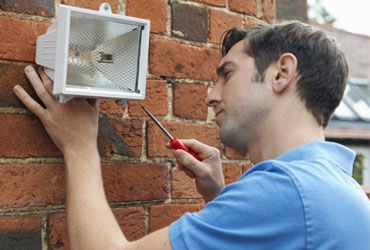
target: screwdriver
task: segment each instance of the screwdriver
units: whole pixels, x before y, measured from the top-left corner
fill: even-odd
[[[170,140],[170,142],[171,146],[175,149],[180,149],[185,151],[190,154],[195,158],[200,161],[202,161],[201,160],[198,155],[194,152],[190,150],[180,141],[175,137],[172,136],[159,122],[148,110],[146,110],[144,106],[140,105],[142,108],[155,123],[167,136]]]

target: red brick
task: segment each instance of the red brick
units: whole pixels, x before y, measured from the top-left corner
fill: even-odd
[[[120,227],[128,241],[138,240],[138,239],[142,238],[145,234],[145,212],[143,207],[127,207],[125,208],[115,208],[114,207],[113,212],[117,220]]]
[[[228,158],[232,159],[245,160],[249,160],[249,156],[248,153],[242,154],[244,153],[239,152],[234,149],[227,147],[225,147],[224,150],[224,155]]]
[[[168,122],[162,122],[162,125],[175,137],[182,139],[189,139],[193,138],[198,140],[204,143],[217,148],[220,149],[220,142],[218,132],[216,128],[207,126],[206,125],[186,123]],[[162,156],[173,157],[173,150],[165,147],[166,143],[169,141],[167,136],[165,136],[163,132],[152,122],[148,122],[148,156],[152,157],[158,156]]]
[[[207,120],[207,113],[208,109],[206,104],[205,99],[207,95],[207,88],[203,85],[183,83],[176,83],[174,86],[173,111],[175,115],[186,118],[192,119],[196,119]]]
[[[41,230],[41,226],[42,218],[40,215],[24,215],[22,216],[0,216],[0,231],[1,233],[5,233],[15,231],[39,231]]]
[[[50,24],[44,22],[44,23],[13,18],[8,17],[4,16],[0,16],[0,35],[1,39],[0,44],[0,58],[4,59],[20,61],[33,62],[35,59],[36,39],[40,35],[44,33],[40,33],[46,29],[44,28]]]
[[[45,34],[47,31],[47,30],[51,24],[52,23],[41,22],[39,24],[38,22],[36,26],[37,32],[38,37],[40,35],[41,35]]]
[[[118,223],[126,238],[130,241],[139,239],[144,236],[145,230],[145,213],[144,208],[140,207],[128,207],[124,208],[116,208],[112,209]],[[69,246],[67,233],[66,214],[64,213],[57,213],[49,215],[48,232],[48,246],[50,250],[68,250]]]
[[[104,2],[109,3],[112,9],[112,13],[117,13],[118,5],[119,0],[102,0],[98,1],[82,0],[62,0],[62,3],[68,5],[77,7],[90,9],[98,11],[99,9],[100,4]]]
[[[263,17],[262,19],[269,23],[273,23],[275,20],[275,11],[276,13],[275,6],[275,0],[260,0],[262,1],[262,5]]]
[[[43,126],[38,118],[34,116],[5,114],[0,114],[0,157],[42,157],[61,156],[61,153],[53,143],[47,134]]]
[[[257,14],[257,0],[229,0],[229,9],[232,11],[249,15],[256,16]]]
[[[100,102],[100,112],[106,114],[123,115],[126,108],[126,106],[119,106],[116,101],[117,100],[107,99],[101,99]]]
[[[152,39],[150,47],[150,52],[149,69],[150,73],[163,76],[204,80],[216,80],[217,76],[215,72],[218,64],[221,59],[221,54],[219,50],[199,47],[187,45],[171,41],[159,39]]]
[[[172,190],[171,194],[173,199],[190,198],[202,198],[201,193],[200,195],[196,188],[195,180],[188,177],[184,172],[174,168],[171,169],[172,177],[171,184]]]
[[[2,190],[2,197],[0,200],[0,207],[18,207],[42,205],[57,204],[63,204],[65,201],[64,170],[63,165],[45,164],[47,165],[33,164],[28,165],[2,165],[0,169],[0,190]],[[168,166],[163,164],[126,164],[104,163],[102,168],[104,184],[107,197],[110,202],[164,199],[168,198],[168,186],[167,182],[168,170]]]
[[[55,15],[55,5],[54,0],[42,0],[44,1],[36,0],[31,0],[27,1],[21,0],[9,0],[5,1],[0,1],[0,8],[7,11],[12,11],[20,13],[35,15],[38,15],[50,17]]]
[[[187,1],[191,1],[195,2],[202,3],[213,6],[224,7],[226,6],[226,0],[185,0]]]
[[[5,107],[26,108],[19,100],[16,96],[13,91],[13,87],[17,84],[21,86],[30,94],[32,98],[36,99],[40,102],[38,98],[31,85],[27,79],[25,75],[24,70],[25,65],[18,65],[3,63],[0,62],[0,106]]]
[[[146,95],[145,100],[141,101],[128,101],[128,111],[131,116],[147,116],[147,115],[140,106],[140,104],[149,110],[153,115],[158,116],[163,116],[167,115],[168,111],[168,90],[166,85],[166,81],[160,80],[147,80],[146,91]]]
[[[175,204],[155,205],[151,206],[149,212],[149,229],[151,233],[159,229],[167,226],[178,219],[187,212],[198,212],[205,206],[202,202],[197,204]]]
[[[238,164],[223,164],[223,172],[225,181],[225,185],[227,185],[234,182],[238,180],[241,175],[241,166]]]
[[[55,204],[61,204],[65,202],[65,196],[64,185],[65,181],[64,174],[64,168],[62,164],[44,164],[10,165],[6,164],[0,166],[0,189],[2,193],[0,200],[0,207],[16,207],[33,206]]]
[[[241,28],[242,26],[242,17],[236,15],[223,12],[214,10],[210,10],[209,33],[209,40],[210,42],[220,44],[221,42],[222,37],[225,31],[235,27],[237,28]]]
[[[260,24],[264,24],[266,22],[259,20],[254,19],[246,17],[242,20],[244,20],[244,28],[248,28],[256,26]]]
[[[205,8],[174,2],[172,5],[172,25],[172,36],[187,40],[202,42],[207,42],[208,32],[208,12]]]
[[[136,17],[147,19],[151,20],[151,32],[156,33],[163,34],[167,32],[166,22],[167,20],[167,6],[165,0],[127,0],[126,11],[126,15]]]
[[[247,164],[243,164],[242,167],[242,173],[244,173],[254,166],[254,164],[252,163],[245,163]]]
[[[41,234],[41,216],[37,215],[28,215],[24,216],[0,216],[0,245],[1,249],[41,249],[42,245]]]
[[[114,154],[139,157],[142,155],[142,135],[143,121],[137,120],[130,120],[108,119],[102,118],[99,122],[99,126],[98,145],[100,154],[104,157],[110,157]]]
[[[166,164],[128,164],[104,163],[102,168],[105,191],[109,202],[137,201],[138,200],[147,200],[166,199],[168,196],[168,183],[167,185],[168,167]]]
[[[68,250],[69,248],[67,232],[66,217],[65,213],[55,213],[57,214],[53,214],[49,215],[48,222],[48,249],[53,250]]]

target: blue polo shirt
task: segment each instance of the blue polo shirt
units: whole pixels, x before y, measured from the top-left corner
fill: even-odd
[[[203,210],[197,213],[187,213],[170,226],[170,242],[174,250],[182,249],[197,250],[203,249],[212,250],[220,249],[225,250],[250,249],[255,250],[264,249],[282,249],[287,250],[296,249],[370,250],[370,202],[361,188],[351,176],[353,162],[355,155],[353,151],[336,143],[324,142],[311,142],[292,150],[273,160],[261,162],[242,175],[239,180],[225,187],[217,198],[207,204]]]

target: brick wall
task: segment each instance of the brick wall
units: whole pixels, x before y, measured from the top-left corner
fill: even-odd
[[[39,120],[20,103],[12,92],[12,87],[18,83],[35,96],[23,72],[26,64],[34,62],[36,37],[45,32],[48,27],[57,17],[59,2],[86,8],[98,9],[101,1],[49,0],[6,0],[0,2],[0,211],[0,249],[69,249],[66,237],[64,170],[62,155],[48,137]],[[150,56],[146,100],[141,102],[155,115],[172,134],[179,138],[195,138],[221,150],[226,183],[233,182],[252,165],[247,158],[220,144],[212,110],[206,107],[204,100],[216,77],[215,69],[221,57],[219,50],[220,36],[227,28],[252,26],[264,21],[271,22],[275,19],[275,0],[195,0],[191,1],[141,0],[104,0],[111,4],[114,13],[151,19]],[[105,99],[101,104],[101,113],[99,139],[99,149],[102,159],[103,176],[107,197],[119,222],[129,240],[137,239],[174,221],[187,211],[197,211],[205,205],[192,182],[183,173],[172,170],[175,164],[171,151],[165,148],[166,138],[141,110],[137,101],[123,102]]]

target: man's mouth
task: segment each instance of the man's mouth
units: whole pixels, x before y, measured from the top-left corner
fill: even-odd
[[[215,117],[216,117],[221,113],[224,111],[222,110],[216,110],[216,112]]]
[[[223,112],[223,110],[217,110],[215,116],[216,123],[219,128],[221,128],[222,120],[222,115],[221,115]]]

